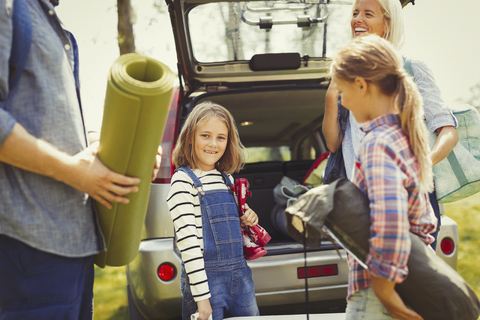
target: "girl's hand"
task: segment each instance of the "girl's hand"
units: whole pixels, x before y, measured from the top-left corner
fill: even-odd
[[[394,289],[395,283],[390,281],[387,279],[382,277],[376,276],[372,274],[372,287],[375,294],[390,314],[392,318],[397,319],[418,320],[422,320],[422,317],[413,311],[407,308],[402,300],[398,294]]]
[[[199,316],[198,320],[208,320],[208,318],[212,313],[212,309],[208,298],[204,300],[198,301],[197,304]]]
[[[240,217],[242,226],[254,226],[258,224],[258,217],[256,213],[250,208],[249,208],[248,204],[245,203],[245,211],[243,215],[243,216]]]

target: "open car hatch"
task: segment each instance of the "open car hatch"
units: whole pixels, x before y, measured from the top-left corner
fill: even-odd
[[[331,0],[281,1],[247,1],[167,0],[171,17],[176,45],[180,71],[190,89],[206,86],[240,87],[282,81],[287,83],[318,82],[328,77],[329,57],[333,56],[338,48],[348,42],[350,38],[349,22],[352,1]]]

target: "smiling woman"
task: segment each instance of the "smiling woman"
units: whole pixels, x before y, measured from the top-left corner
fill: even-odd
[[[375,0],[359,0],[356,7],[354,8],[352,16],[351,25],[354,36],[357,36],[365,33],[376,34],[381,37],[385,37],[386,27],[385,22],[383,16],[382,9],[379,3]]]

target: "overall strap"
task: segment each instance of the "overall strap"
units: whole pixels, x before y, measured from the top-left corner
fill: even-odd
[[[14,0],[13,5],[12,27],[13,26],[11,54],[9,60],[9,91],[17,85],[28,55],[30,47],[32,35],[32,26],[30,14],[28,6],[25,0]]]
[[[199,179],[193,172],[190,168],[186,167],[180,167],[176,169],[175,172],[180,171],[184,172],[190,177],[194,184],[194,187],[200,190],[201,187],[203,192],[203,186],[200,180]]]
[[[222,177],[225,183],[230,190],[232,188],[230,188],[232,184],[230,179],[229,178],[227,174],[224,173],[220,173],[222,174]]]

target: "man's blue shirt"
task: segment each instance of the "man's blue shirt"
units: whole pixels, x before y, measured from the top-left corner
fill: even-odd
[[[32,40],[28,56],[18,84],[10,92],[8,83],[9,69],[8,61],[10,54],[12,38],[12,12],[9,7],[11,1],[0,0],[0,101],[0,141],[0,147],[12,132],[14,125],[18,122],[32,135],[49,143],[69,155],[74,155],[86,148],[85,133],[73,75],[73,50],[68,36],[50,22],[58,19],[52,5],[43,0],[46,9],[36,0],[27,0],[32,22]],[[91,199],[85,194],[51,178],[28,172],[0,162],[0,233],[14,238],[40,250],[68,257],[80,257],[94,254],[104,249],[104,242],[100,232]]]

